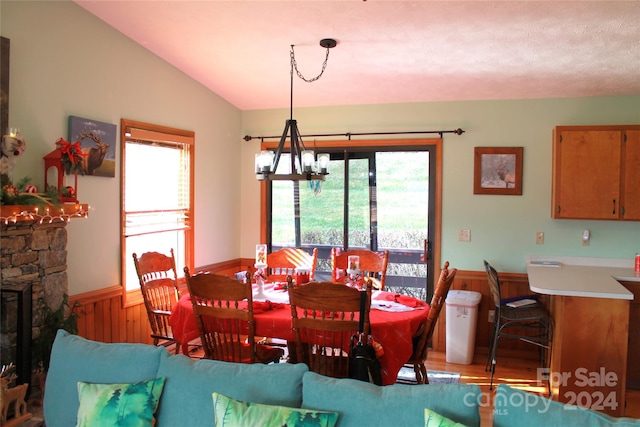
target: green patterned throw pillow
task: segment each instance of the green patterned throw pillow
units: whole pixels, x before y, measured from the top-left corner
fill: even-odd
[[[425,422],[424,427],[466,427],[464,424],[458,423],[435,412],[425,407],[424,412]]]
[[[141,427],[154,425],[153,416],[156,409],[164,386],[165,378],[158,378],[132,384],[102,384],[78,382],[78,389],[80,405],[78,411],[77,427],[104,426]]]
[[[270,405],[242,402],[215,392],[212,395],[213,399],[215,423],[215,427],[253,427],[257,426],[268,427],[279,427],[283,426],[292,427],[314,426],[321,427],[334,427],[338,419],[338,414],[334,412],[329,412]]]

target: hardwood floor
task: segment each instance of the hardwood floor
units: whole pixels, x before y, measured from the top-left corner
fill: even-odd
[[[432,352],[428,354],[427,369],[457,372],[461,374],[460,382],[480,385],[486,403],[480,406],[481,427],[491,427],[493,420],[493,393],[498,383],[505,383],[515,388],[530,392],[541,393],[546,393],[546,388],[539,385],[537,381],[537,369],[539,365],[537,361],[502,357],[499,362],[494,379],[494,388],[493,392],[489,390],[490,373],[485,371],[486,355],[475,355],[472,365],[465,365],[446,363],[445,352]],[[627,405],[625,411],[625,417],[640,418],[640,390],[633,390],[627,389]]]

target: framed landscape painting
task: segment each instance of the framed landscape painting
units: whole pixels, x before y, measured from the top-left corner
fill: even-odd
[[[474,194],[518,195],[522,195],[523,147],[476,147],[474,154]]]
[[[69,116],[69,142],[74,142],[79,141],[81,146],[81,151],[87,155],[83,161],[84,174],[87,175],[109,177],[115,177],[115,163],[116,139],[117,125],[74,116]]]

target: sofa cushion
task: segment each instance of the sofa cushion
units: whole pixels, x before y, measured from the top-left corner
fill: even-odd
[[[481,391],[477,385],[459,384],[431,385],[407,385],[399,384],[381,387],[365,382],[349,379],[339,379],[322,376],[308,371],[303,378],[303,408],[339,412],[338,427],[383,426],[415,426],[424,425],[425,421],[424,409],[427,408],[445,417],[468,426],[480,426],[479,404]]]
[[[465,424],[457,423],[425,407],[424,412],[425,421],[424,423],[424,427],[467,427],[463,425]]]
[[[332,412],[300,409],[276,405],[267,405],[240,401],[217,393],[212,394],[216,426],[231,425],[238,427],[273,426],[290,426],[288,427],[311,425],[318,427],[334,427],[338,418],[338,413]]]
[[[142,344],[109,344],[96,342],[59,330],[53,345],[49,370],[47,374],[44,403],[44,417],[48,427],[66,427],[76,425],[79,402],[77,383],[81,381],[95,383],[133,383],[156,378],[160,360],[169,356],[165,348]]]
[[[78,391],[80,403],[77,427],[106,426],[129,426],[152,427],[154,423],[154,415],[164,384],[164,378],[158,378],[130,384],[102,384],[78,382]]]
[[[536,427],[544,425],[558,426],[602,427],[607,426],[624,427],[640,427],[640,420],[628,418],[614,418],[602,413],[560,403],[535,394],[516,389],[500,383],[497,389],[494,402],[494,427],[510,427],[514,426],[523,427]]]
[[[184,425],[186,419],[190,426],[210,426],[214,417],[212,393],[217,392],[241,401],[299,408],[302,400],[302,375],[309,370],[305,364],[243,364],[202,359],[196,361],[182,355],[177,355],[161,360],[158,376],[167,378],[156,416],[159,427]]]

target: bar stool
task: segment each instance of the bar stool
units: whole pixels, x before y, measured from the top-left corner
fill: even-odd
[[[553,325],[552,320],[547,310],[534,299],[533,303],[516,307],[509,306],[507,302],[501,298],[500,284],[496,270],[485,260],[484,263],[492,297],[495,307],[495,313],[490,344],[485,371],[491,370],[490,391],[492,387],[496,363],[498,342],[501,337],[520,340],[540,347],[540,360],[542,368],[549,368],[553,338]],[[549,378],[547,384],[549,392],[551,392]]]

